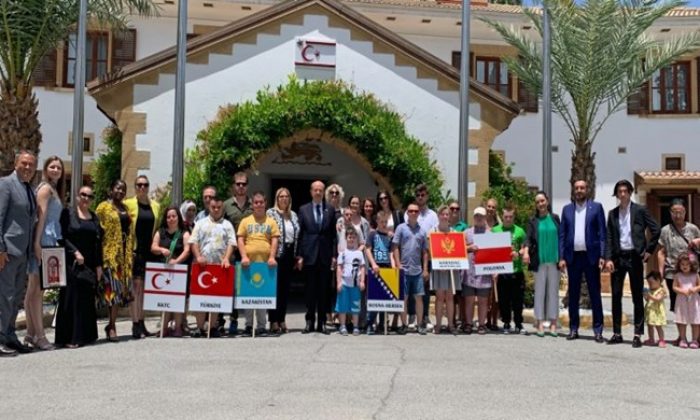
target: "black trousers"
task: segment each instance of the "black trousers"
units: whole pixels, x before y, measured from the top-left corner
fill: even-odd
[[[269,311],[269,322],[284,323],[286,318],[289,293],[290,289],[290,284],[294,275],[294,267],[295,261],[293,245],[285,246],[284,254],[277,260],[277,302],[276,309]]]
[[[634,335],[644,335],[644,312],[643,289],[644,284],[643,265],[643,259],[634,251],[621,251],[619,259],[615,262],[615,271],[611,276],[612,301],[613,331],[616,335],[621,333],[622,305],[623,288],[626,275],[629,274],[630,283],[630,287],[632,294],[634,309]]]
[[[673,282],[674,282],[673,278],[668,279],[667,277],[666,282],[669,293],[670,305],[670,311],[672,312],[676,311],[675,310],[676,292],[673,289]]]
[[[510,324],[511,320],[511,314],[516,327],[522,327],[523,319],[523,305],[525,285],[524,276],[524,272],[509,274],[498,274],[498,295],[501,317],[503,324]]]
[[[329,300],[328,295],[331,278],[330,266],[326,264],[322,264],[318,261],[313,265],[305,265],[303,269],[305,284],[305,289],[306,313],[305,318],[307,323],[313,325],[317,321],[319,326],[325,324],[326,320],[326,315],[329,310],[328,305]]]

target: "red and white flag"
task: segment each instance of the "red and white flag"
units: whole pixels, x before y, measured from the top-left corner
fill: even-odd
[[[492,233],[476,234],[473,236],[474,240],[474,244],[478,246],[478,249],[474,256],[475,275],[496,274],[506,274],[513,273],[513,263],[511,237],[510,233],[505,232],[503,233]]]
[[[171,265],[159,263],[153,263],[149,262],[146,266],[146,270],[144,284],[144,309],[153,311],[172,312],[180,313],[185,312],[186,293],[188,266],[183,264],[177,265]]]
[[[198,264],[193,264],[191,269],[190,286],[190,299],[189,310],[197,312],[209,312],[230,313],[233,309],[234,283],[234,267],[232,266],[225,270],[220,264],[211,264],[203,267]]]

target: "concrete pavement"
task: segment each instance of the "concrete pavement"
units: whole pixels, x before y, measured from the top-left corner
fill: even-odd
[[[589,337],[571,343],[562,338],[494,334],[463,336],[436,335],[378,336],[302,335],[303,313],[291,313],[288,324],[297,331],[277,338],[163,339],[128,340],[131,324],[125,320],[117,326],[123,341],[116,344],[106,343],[102,335],[98,344],[78,349],[36,353],[0,360],[1,377],[0,394],[5,419],[65,418],[76,419],[113,418],[186,419],[198,418],[253,419],[477,418],[481,419],[644,418],[700,418],[700,402],[695,378],[700,374],[700,351],[651,348],[633,349],[629,343],[613,346],[594,343],[588,331],[580,331]],[[149,328],[155,330],[159,318],[148,319]],[[675,327],[668,325],[668,338],[676,338]],[[623,330],[627,341],[633,336],[630,327]]]

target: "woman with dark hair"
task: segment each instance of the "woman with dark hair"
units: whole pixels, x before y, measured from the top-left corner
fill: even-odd
[[[189,231],[178,208],[178,207],[170,205],[164,212],[164,216],[159,229],[155,234],[152,241],[150,250],[152,254],[161,257],[163,263],[174,265],[177,264],[187,264],[190,258],[190,247],[188,242],[190,235]],[[164,336],[170,335],[170,331],[166,326],[172,318],[175,324],[172,333],[172,337],[182,337],[183,333],[183,313],[167,313],[165,319],[165,325],[161,327]]]
[[[560,272],[557,267],[559,259],[559,232],[560,219],[558,215],[551,212],[549,198],[544,191],[539,191],[535,197],[535,215],[528,221],[527,233],[523,251],[523,261],[535,275],[534,311],[536,320],[537,333],[538,337],[544,337],[544,320],[550,320],[550,330],[548,334],[553,337],[557,337],[557,324],[558,316]]]
[[[371,229],[376,229],[377,226],[376,221],[376,206],[374,202],[370,197],[365,197],[362,202],[362,216],[369,222]]]
[[[28,281],[24,304],[26,317],[27,331],[24,341],[36,348],[42,350],[53,350],[53,345],[46,339],[43,323],[43,293],[39,273],[43,247],[57,247],[62,237],[61,232],[60,218],[64,202],[65,184],[64,162],[57,156],[51,156],[45,160],[42,172],[42,181],[36,189],[36,201],[38,212],[38,218],[34,233],[33,249],[34,253],[33,258],[29,258]]]
[[[133,263],[133,300],[130,310],[132,321],[132,337],[136,339],[154,335],[146,330],[143,307],[144,291],[145,264],[152,259],[150,247],[160,219],[160,208],[159,203],[149,198],[149,190],[150,184],[148,178],[144,175],[139,175],[135,181],[135,196],[123,201],[132,220],[131,229],[135,238],[135,251]]]
[[[278,226],[280,234],[276,256],[278,270],[277,293],[277,308],[269,311],[270,331],[274,334],[287,333],[286,318],[288,297],[291,283],[294,273],[293,269],[296,263],[296,255],[299,233],[299,223],[297,214],[292,209],[292,201],[290,191],[286,188],[279,188],[276,192],[274,206],[267,210],[267,215],[275,220]]]
[[[63,239],[59,242],[66,248],[66,261],[68,269],[67,287],[60,289],[56,319],[55,344],[69,348],[74,348],[95,342],[98,338],[95,299],[97,282],[102,276],[102,230],[97,215],[88,209],[94,197],[93,190],[88,186],[82,186],[73,206],[63,209],[60,218]]]
[[[376,204],[377,210],[375,213],[379,211],[383,211],[391,215],[388,219],[387,228],[393,232],[398,225],[404,222],[403,214],[395,209],[393,203],[391,194],[385,190],[380,190],[376,196]]]
[[[123,201],[126,194],[127,186],[123,180],[119,179],[111,183],[109,198],[98,205],[96,212],[104,233],[102,242],[103,256],[103,273],[102,284],[98,287],[100,304],[109,308],[109,322],[104,329],[109,342],[119,342],[116,331],[116,319],[119,306],[126,307],[132,299],[132,272],[134,249],[134,232],[131,227],[133,222]]]

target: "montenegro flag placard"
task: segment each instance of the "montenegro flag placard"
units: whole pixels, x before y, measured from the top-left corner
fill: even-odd
[[[464,269],[468,268],[468,263],[466,241],[465,236],[463,232],[430,232],[429,237],[430,253],[432,261],[432,269],[437,270]]]

